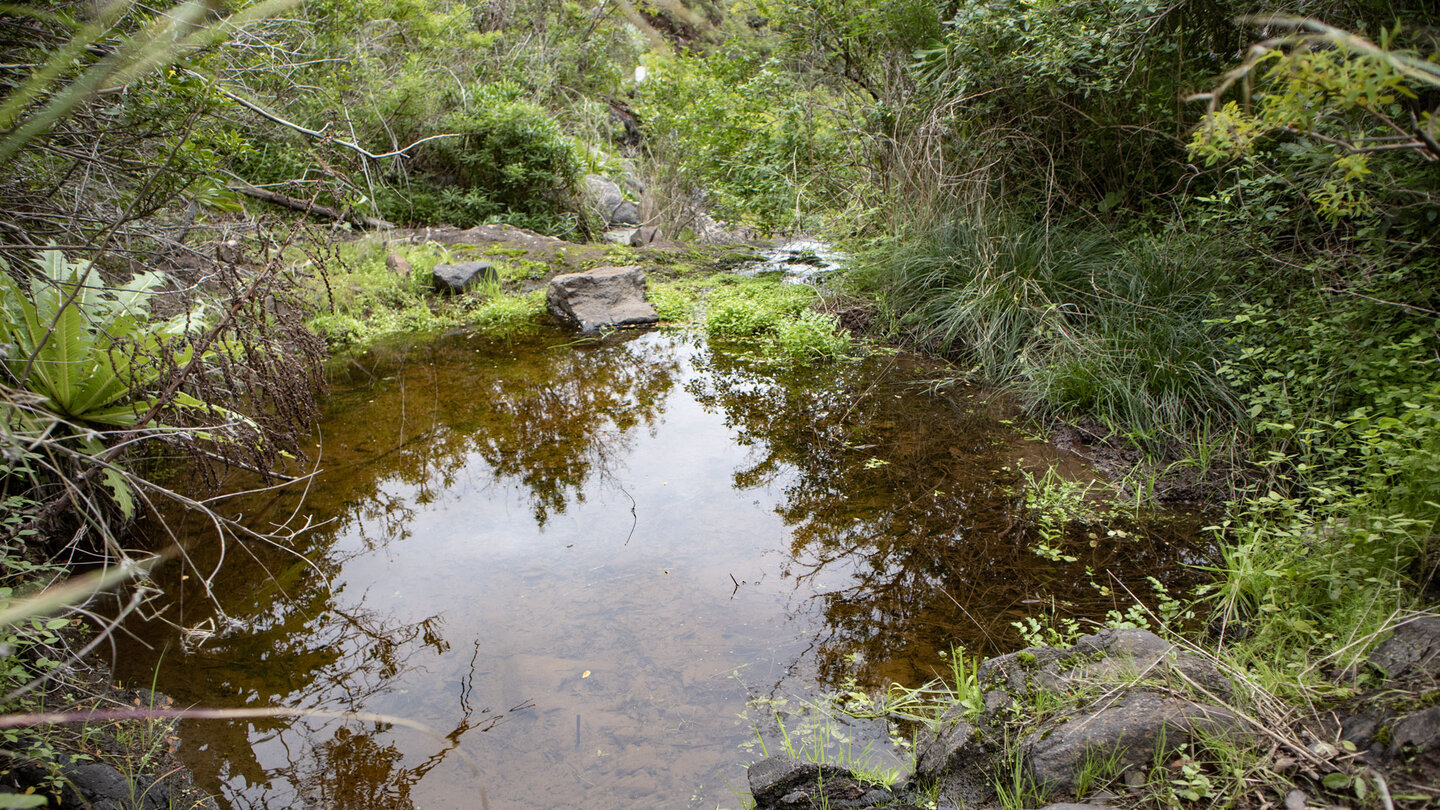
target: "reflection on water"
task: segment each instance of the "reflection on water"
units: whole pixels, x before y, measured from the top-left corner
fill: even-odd
[[[173,627],[159,621],[136,630],[154,649],[131,645],[117,662],[117,674],[208,706],[273,706],[384,713],[425,723],[437,733],[315,717],[187,725],[185,755],[198,777],[234,807],[710,807],[739,804],[731,787],[745,784],[739,744],[754,735],[742,717],[751,694],[800,694],[831,688],[852,670],[868,685],[924,680],[951,642],[988,652],[1014,645],[1011,620],[1044,610],[1098,617],[1114,604],[1098,594],[1111,573],[1132,584],[1150,574],[1183,586],[1184,524],[1164,522],[1122,539],[1074,537],[1081,561],[1055,564],[1034,555],[1010,468],[1025,453],[972,398],[934,396],[918,386],[913,361],[884,357],[838,366],[780,369],[682,335],[651,333],[573,346],[561,335],[499,346],[461,336],[357,358],[338,374],[317,450],[323,472],[308,485],[226,500],[225,507],[258,528],[312,515],[315,525],[291,552],[262,546],[228,554],[218,598],[242,629],[182,653]],[[197,583],[171,570],[165,619],[189,627],[215,617]],[[191,555],[206,566],[220,553],[194,525]]]

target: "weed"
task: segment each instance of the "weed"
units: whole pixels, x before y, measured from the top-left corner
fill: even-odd
[[[1024,500],[1025,506],[1041,538],[1034,550],[1036,554],[1057,562],[1075,563],[1078,558],[1064,553],[1060,547],[1069,526],[1076,521],[1096,519],[1104,515],[1104,510],[1091,503],[1088,497],[1096,483],[1065,480],[1051,467],[1039,479],[1028,471],[1020,471],[1024,485]]]
[[[708,297],[706,307],[705,330],[710,337],[729,338],[755,337],[772,333],[786,320],[796,317],[815,300],[815,291],[800,285],[787,285],[774,280],[742,279],[735,277],[721,277],[734,280],[720,281]]]
[[[1046,806],[1049,792],[1045,786],[1038,783],[1018,745],[1007,735],[1004,752],[1001,759],[1002,764],[1000,770],[992,776],[992,786],[999,805],[1004,810],[1023,810]]]
[[[804,310],[791,320],[781,322],[776,330],[776,341],[784,354],[795,360],[835,359],[845,356],[852,346],[852,339],[849,333],[840,328],[837,316],[810,310]]]
[[[1085,757],[1075,775],[1074,790],[1076,797],[1082,799],[1113,784],[1120,776],[1125,766],[1124,759],[1125,750],[1118,746],[1107,751],[1099,748],[1093,748],[1086,751]]]

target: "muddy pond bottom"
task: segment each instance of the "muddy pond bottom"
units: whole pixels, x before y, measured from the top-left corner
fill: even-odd
[[[287,548],[230,540],[209,600],[198,576],[173,564],[159,574],[167,620],[134,628],[147,643],[121,649],[116,674],[134,685],[155,684],[185,706],[294,708],[313,712],[293,718],[185,723],[183,755],[200,782],[233,808],[707,808],[740,806],[757,740],[778,751],[778,727],[799,703],[853,682],[863,687],[921,683],[942,672],[952,644],[983,655],[1019,646],[1013,622],[1030,615],[1104,617],[1121,582],[1144,594],[1151,575],[1178,591],[1190,583],[1197,523],[1183,516],[1159,516],[1117,532],[1076,524],[1042,556],[1024,506],[1022,471],[1058,467],[1072,477],[1086,475],[1079,463],[1012,434],[977,390],[934,394],[918,361],[890,355],[831,364],[778,365],[737,346],[713,346],[685,333],[648,332],[582,345],[555,333],[498,344],[462,335],[372,351],[339,368],[313,450],[319,474],[299,484],[225,499],[219,507],[258,531],[293,533]],[[221,545],[204,523],[176,518],[198,571],[220,563]],[[381,720],[335,719],[337,712],[369,712],[421,723],[433,734]]]

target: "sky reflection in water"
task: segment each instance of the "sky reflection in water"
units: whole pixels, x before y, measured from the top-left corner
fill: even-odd
[[[755,738],[746,699],[830,690],[852,671],[868,686],[926,681],[942,665],[935,653],[953,643],[990,653],[1017,645],[1010,621],[1039,612],[1099,616],[1113,606],[1084,573],[1110,571],[1141,588],[1148,574],[1183,586],[1194,522],[1159,520],[1131,538],[1073,542],[1077,564],[1052,563],[1037,556],[1014,489],[1016,459],[1043,465],[1054,453],[1006,434],[973,392],[932,396],[914,360],[884,356],[847,364],[779,369],[732,347],[708,348],[695,336],[653,332],[578,347],[559,334],[503,346],[461,336],[364,355],[339,371],[321,432],[320,475],[304,494],[294,488],[225,502],[254,526],[279,525],[298,512],[319,523],[298,544],[309,564],[275,548],[229,549],[219,596],[226,612],[246,628],[188,654],[176,649],[176,632],[158,622],[138,630],[157,651],[131,646],[117,662],[118,675],[136,683],[156,682],[180,702],[216,706],[288,706],[387,713],[427,723],[439,738],[404,729],[312,718],[186,725],[186,758],[201,780],[235,807],[422,808],[600,808],[738,806],[744,783],[742,741]],[[194,582],[163,571],[171,620],[194,626],[214,613]],[[204,566],[216,546],[196,523],[192,553]]]

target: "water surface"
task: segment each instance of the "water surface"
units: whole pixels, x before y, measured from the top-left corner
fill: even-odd
[[[236,629],[205,639],[157,621],[136,630],[154,649],[130,644],[116,664],[121,678],[158,686],[185,705],[301,707],[401,715],[437,729],[440,739],[401,727],[315,718],[186,724],[184,756],[201,782],[236,808],[603,808],[739,806],[744,780],[742,744],[756,735],[752,698],[816,695],[854,677],[865,686],[926,681],[944,666],[936,653],[961,643],[974,653],[998,653],[1019,644],[1012,622],[1034,614],[1101,616],[1117,602],[1103,590],[1121,580],[1141,590],[1149,574],[1179,588],[1188,581],[1194,523],[1168,518],[1116,537],[1076,527],[1065,564],[1040,558],[1017,489],[1019,467],[1074,462],[1011,434],[978,390],[935,394],[925,383],[934,371],[900,355],[827,365],[775,366],[736,346],[713,348],[685,333],[648,332],[577,345],[559,332],[505,344],[462,335],[370,352],[339,367],[315,447],[318,475],[305,484],[224,500],[221,508],[259,529],[304,525],[289,549],[227,543],[215,593]],[[195,577],[174,566],[161,573],[168,620],[185,628],[226,629]],[[201,571],[217,563],[220,546],[198,521],[179,531]]]

